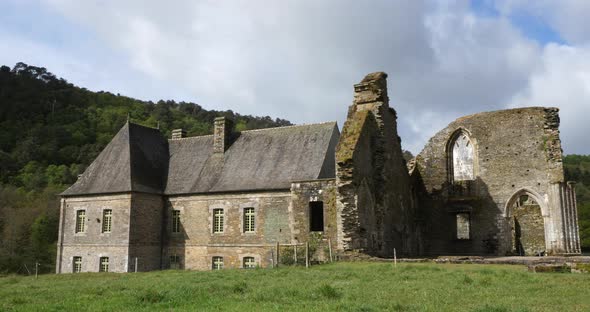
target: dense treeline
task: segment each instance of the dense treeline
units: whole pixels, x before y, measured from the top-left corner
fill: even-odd
[[[585,156],[579,155],[569,155],[564,157],[563,161],[564,165],[566,180],[571,181],[577,181],[576,190],[578,209],[578,215],[580,230],[582,248],[590,252],[590,155]]]
[[[223,115],[234,119],[237,130],[263,128],[290,125],[288,120],[240,115],[231,111],[219,111],[207,110],[193,103],[169,101],[147,102],[105,92],[94,92],[75,86],[63,79],[58,78],[44,68],[18,63],[12,69],[6,66],[0,68],[0,272],[5,271],[25,273],[33,268],[35,262],[39,262],[42,271],[50,272],[55,261],[55,242],[57,238],[59,198],[56,196],[75,180],[98,154],[129,118],[133,122],[153,127],[159,127],[165,136],[169,136],[172,129],[184,128],[190,136],[212,133],[213,118]]]

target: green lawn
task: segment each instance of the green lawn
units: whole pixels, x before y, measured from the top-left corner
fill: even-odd
[[[293,268],[213,271],[209,272],[169,271],[130,274],[99,273],[56,275],[45,275],[38,278],[11,276],[0,277],[0,311],[119,311],[142,310],[191,311],[204,310],[257,311],[261,310],[292,311],[464,311],[590,311],[590,274],[548,273],[530,273],[522,266],[430,264],[400,264],[396,267],[388,263],[339,263],[308,268]]]

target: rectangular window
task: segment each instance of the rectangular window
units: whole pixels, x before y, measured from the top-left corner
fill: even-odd
[[[247,233],[254,233],[255,231],[255,212],[254,208],[250,207],[248,208],[244,208],[244,232]]]
[[[223,259],[223,257],[217,256],[216,256],[212,258],[212,269],[215,270],[219,270],[223,269],[224,264]]]
[[[103,211],[103,216],[102,233],[109,233],[111,232],[112,224],[112,210],[110,209],[106,209],[104,210]]]
[[[75,232],[77,233],[81,233],[85,232],[86,227],[85,229],[86,215],[85,210],[78,210],[77,212],[76,223]]]
[[[78,256],[75,256],[73,259],[73,273],[79,273],[81,272],[82,264],[82,257]]]
[[[170,255],[170,269],[179,269],[181,268],[180,263],[180,256],[176,255],[172,255],[171,257]]]
[[[99,272],[109,272],[109,258],[107,257],[100,257],[100,265]]]
[[[213,233],[223,233],[224,219],[224,210],[222,209],[214,209],[213,212]]]
[[[244,257],[243,260],[243,268],[248,269],[256,268],[256,262],[254,257]]]
[[[310,231],[314,231],[323,232],[324,230],[324,215],[323,202],[319,201],[309,202],[310,211],[309,216],[310,214]]]
[[[173,210],[172,213],[172,232],[175,233],[180,233],[180,210]]]
[[[456,218],[457,235],[456,238],[462,240],[469,240],[470,238],[470,214],[465,212],[460,212],[462,213],[457,213]]]

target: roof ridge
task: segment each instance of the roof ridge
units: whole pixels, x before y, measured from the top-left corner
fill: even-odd
[[[199,138],[209,137],[215,136],[212,134],[208,134],[206,135],[201,135],[185,137],[181,138],[171,139],[166,139],[169,141],[179,141],[183,140]]]
[[[129,189],[130,191],[134,191],[135,187],[134,179],[133,171],[134,173],[133,158],[133,154],[132,150],[133,150],[132,146],[133,146],[132,142],[131,125],[136,125],[138,126],[147,128],[147,127],[140,125],[134,124],[129,121],[127,121],[127,145],[129,156],[128,154],[129,160]]]
[[[126,122],[130,125],[137,126],[145,128],[152,130],[158,130],[158,131],[161,129],[157,128],[148,126],[136,123],[129,121]]]
[[[316,126],[320,125],[333,124],[337,124],[337,122],[335,121],[326,121],[328,122],[323,122],[307,124],[292,125],[288,126],[276,127],[265,128],[257,129],[246,130],[240,131],[241,133],[248,132],[254,132],[271,130],[275,130],[279,129],[280,130],[289,128],[302,127]]]
[[[273,130],[279,130],[300,127],[305,127],[323,125],[332,124],[336,125],[338,121],[326,121],[328,122],[323,122],[307,124],[291,125],[289,126],[275,127],[256,129],[247,130],[239,131],[239,133],[252,132],[266,131]],[[212,136],[214,136],[214,134],[209,134],[205,135],[202,135],[192,136],[174,139],[166,139],[169,141],[178,141],[190,139],[201,138]]]

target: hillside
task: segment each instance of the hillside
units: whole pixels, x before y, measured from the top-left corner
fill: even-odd
[[[55,195],[72,183],[84,170],[129,118],[135,123],[159,128],[165,136],[169,136],[172,129],[184,128],[190,136],[212,133],[213,118],[223,115],[235,119],[237,130],[255,129],[291,125],[287,120],[242,115],[229,111],[207,110],[194,103],[169,101],[147,102],[107,92],[94,92],[76,86],[55,76],[44,68],[18,63],[12,69],[6,66],[0,67],[0,155],[0,271],[23,271],[25,263],[29,267],[38,259],[44,271],[52,270],[55,248],[53,244],[57,236],[58,200]]]
[[[568,181],[577,181],[576,190],[578,209],[578,214],[580,230],[582,249],[590,252],[590,155],[566,155],[563,160],[566,179]]]

